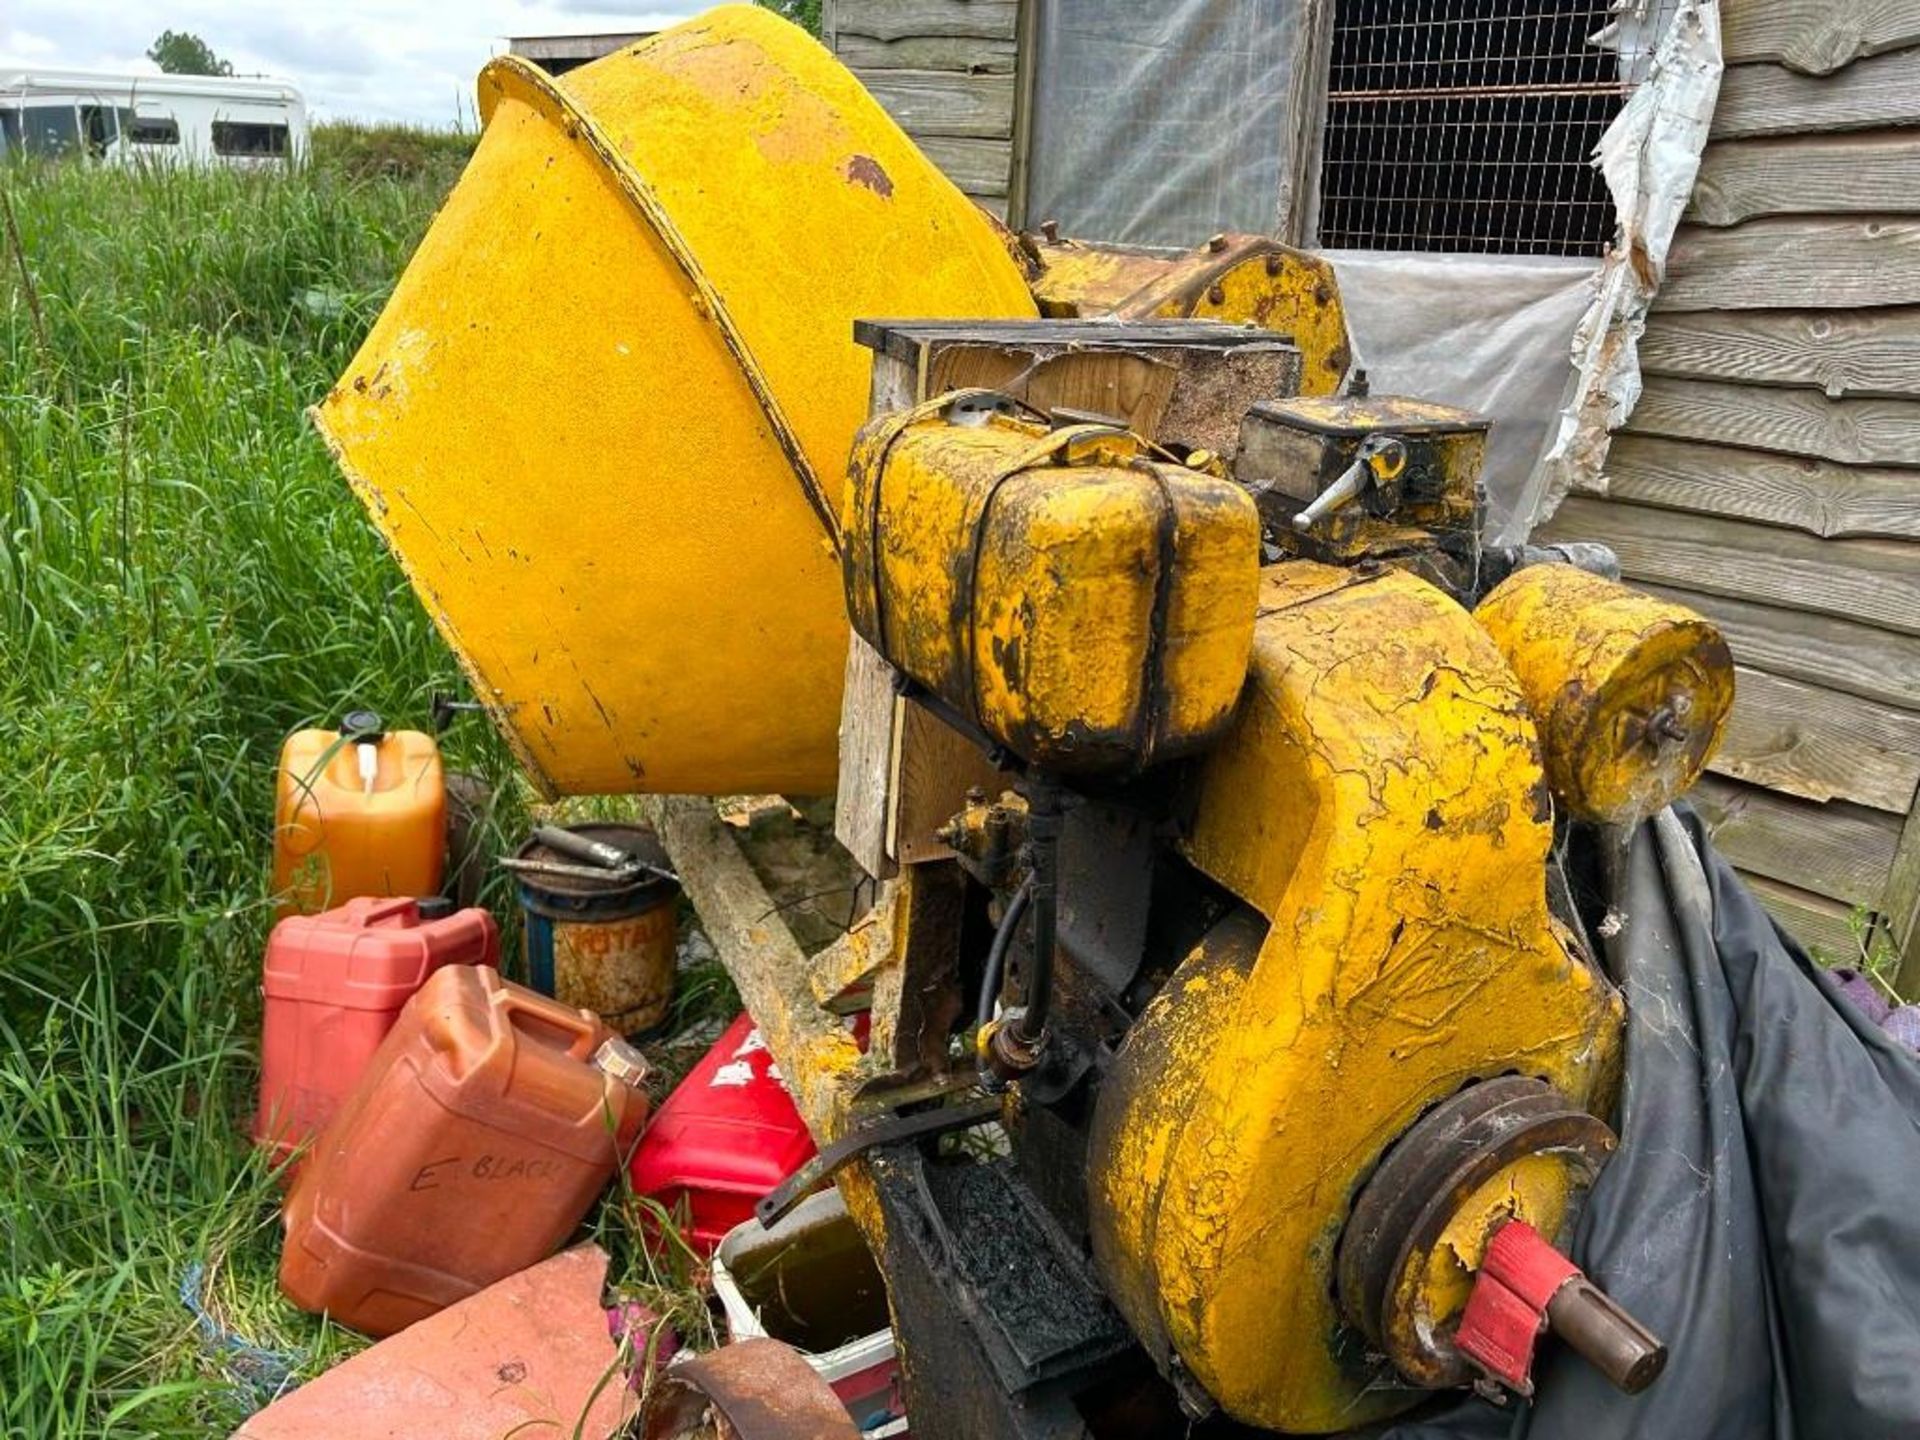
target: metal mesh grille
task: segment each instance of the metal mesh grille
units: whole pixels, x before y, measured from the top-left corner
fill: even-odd
[[[1610,0],[1336,0],[1322,168],[1318,243],[1327,247],[1598,256],[1614,232],[1611,197],[1588,158],[1627,93],[1613,52],[1586,43],[1609,20]]]

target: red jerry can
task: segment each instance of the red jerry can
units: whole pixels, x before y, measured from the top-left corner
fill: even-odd
[[[447,914],[447,902],[363,897],[314,916],[290,916],[275,925],[266,947],[262,986],[264,995],[260,1093],[253,1134],[280,1162],[324,1128],[353,1089],[406,1004],[436,970],[451,964],[497,966],[500,934],[491,915],[478,907]]]

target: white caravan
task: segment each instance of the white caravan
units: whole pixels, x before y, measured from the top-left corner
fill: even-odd
[[[308,142],[304,100],[296,86],[282,80],[157,74],[115,74],[39,69],[0,70],[0,152],[39,155],[81,154],[120,165],[206,163],[245,168],[288,166],[304,156]]]

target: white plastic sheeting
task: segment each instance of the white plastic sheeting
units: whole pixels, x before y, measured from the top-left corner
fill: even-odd
[[[1295,141],[1287,120],[1291,70],[1297,55],[1301,6],[1293,0],[1032,0],[1038,8],[1027,214],[1033,222],[1056,219],[1065,233],[1111,242],[1185,248],[1221,230],[1272,234],[1279,226]]]
[[[1692,192],[1724,69],[1717,0],[1680,0],[1659,38],[1648,80],[1635,91],[1602,140],[1598,159],[1614,198],[1621,231],[1602,271],[1596,298],[1580,322],[1573,341],[1573,379],[1548,452],[1527,481],[1503,539],[1523,539],[1526,529],[1547,519],[1571,490],[1605,493],[1604,468],[1612,431],[1624,424],[1642,393],[1636,346],[1664,273],[1670,244]],[[1628,5],[1608,38],[1629,57],[1665,7],[1645,0]]]
[[[1333,252],[1358,353],[1377,391],[1415,394],[1485,413],[1495,421],[1487,472],[1491,539],[1519,542],[1573,489],[1601,491],[1609,433],[1625,421],[1640,393],[1636,345],[1705,144],[1722,69],[1717,0],[1621,0],[1615,21],[1596,41],[1617,51],[1623,76],[1638,86],[1600,143],[1599,158],[1620,218],[1620,241],[1605,262],[1396,252]],[[1039,8],[1027,215],[1089,239],[1182,249],[1219,230],[1275,233],[1289,204],[1297,136],[1287,118],[1305,25],[1303,0],[1029,0]]]
[[[1477,411],[1493,419],[1486,470],[1490,536],[1524,538],[1529,480],[1539,462],[1567,387],[1570,340],[1593,298],[1598,262],[1588,259],[1331,250],[1359,366],[1366,367],[1375,394],[1405,394]]]

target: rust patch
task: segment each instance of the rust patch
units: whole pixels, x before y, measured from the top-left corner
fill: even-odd
[[[884,198],[890,197],[894,189],[893,182],[883,167],[873,158],[864,154],[855,154],[847,163],[844,173],[852,183],[862,185]]]

